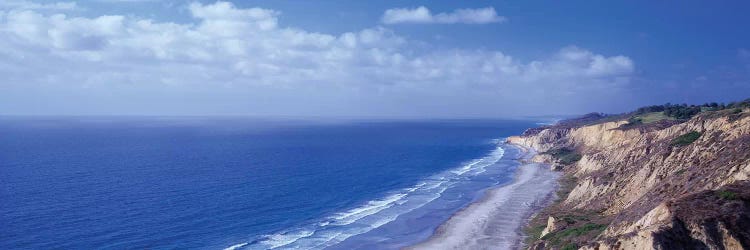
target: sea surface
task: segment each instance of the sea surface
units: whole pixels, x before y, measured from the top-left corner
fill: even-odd
[[[409,121],[335,120],[331,121],[226,117],[0,117],[0,249],[195,249],[287,249],[386,249],[407,246],[427,239],[437,227],[457,211],[479,198],[486,189],[510,182],[518,165],[515,159],[519,151],[502,143],[505,138],[537,125],[532,121],[496,120],[437,120]]]

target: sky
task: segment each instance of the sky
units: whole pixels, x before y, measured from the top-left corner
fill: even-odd
[[[119,0],[58,1],[0,0],[0,115],[228,115],[337,117],[454,118],[494,118],[547,115],[566,115],[596,112],[619,113],[648,104],[726,102],[750,98],[750,4],[746,1],[682,1],[669,3],[649,1],[297,1],[241,1]]]

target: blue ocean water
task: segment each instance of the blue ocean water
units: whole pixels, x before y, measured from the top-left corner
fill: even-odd
[[[529,121],[493,120],[367,121],[327,121],[200,117],[1,117],[0,122],[0,249],[63,249],[138,248],[163,249],[186,248],[218,249],[229,248],[263,249],[274,248],[325,248],[338,249],[397,248],[424,240],[453,213],[479,197],[484,189],[510,181],[517,164],[514,160],[518,150],[502,144],[502,139],[535,125]]]

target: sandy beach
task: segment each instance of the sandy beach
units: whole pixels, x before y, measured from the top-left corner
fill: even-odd
[[[519,159],[522,164],[518,169],[512,183],[489,190],[482,199],[472,204],[458,212],[436,230],[435,234],[425,241],[407,249],[515,249],[522,246],[523,236],[521,228],[533,213],[542,208],[553,199],[559,173],[549,170],[547,165],[536,163],[530,163],[529,159],[536,153],[532,150],[521,148],[525,152]]]

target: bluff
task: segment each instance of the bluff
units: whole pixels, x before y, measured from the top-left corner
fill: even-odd
[[[564,123],[530,130],[520,136],[509,137],[508,142],[536,149],[540,154],[532,160],[550,163],[552,167],[566,174],[558,195],[560,200],[540,213],[529,225],[529,248],[536,249],[750,249],[750,124],[750,109],[744,108],[699,112],[688,119],[678,120],[663,116],[663,112],[609,117],[605,116],[576,123]]]

